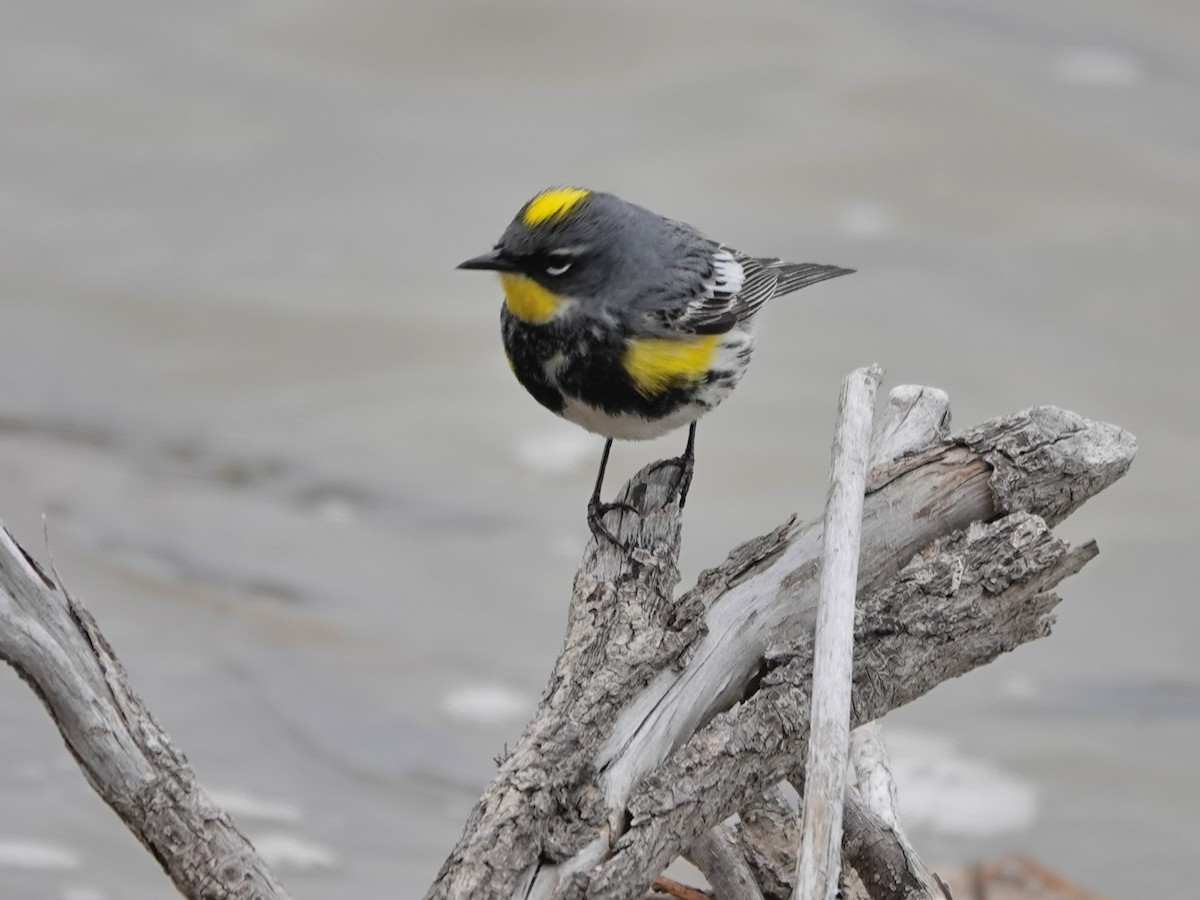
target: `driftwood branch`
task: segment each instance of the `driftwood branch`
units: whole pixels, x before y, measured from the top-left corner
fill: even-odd
[[[897,839],[896,831],[872,810],[854,791],[847,793],[844,807],[842,853],[843,871],[843,897],[864,897],[870,900],[946,900],[948,895],[938,881],[911,852],[906,842]],[[740,823],[734,828],[734,841],[762,890],[765,900],[791,900],[793,875],[796,867],[796,848],[799,832],[799,817],[776,788],[742,813]],[[716,896],[735,898],[737,894],[720,894]]]
[[[795,897],[799,900],[835,900],[841,868],[842,822],[849,748],[855,602],[864,498],[875,394],[882,373],[876,367],[851,373],[844,382],[834,443],[830,486],[825,513],[817,611],[813,645],[814,665],[811,695],[812,736],[808,747],[801,835],[795,880]]]
[[[868,722],[850,733],[850,754],[854,777],[853,787],[844,795],[845,809],[842,824],[841,849],[844,865],[841,889],[843,898],[869,897],[873,900],[945,900],[944,887],[919,859],[901,829],[896,808],[896,791],[879,722]],[[950,409],[948,396],[940,390],[912,386],[894,388],[872,443],[871,466],[881,466],[944,438],[949,428]],[[783,814],[763,815],[763,805],[757,806],[752,820],[738,836],[743,840],[747,858],[753,857],[758,877],[775,892],[769,896],[783,900],[782,887],[796,867],[786,848],[795,846],[796,816]],[[795,781],[811,789],[811,772],[798,772]],[[763,803],[770,807],[773,794],[768,794]],[[770,856],[762,851],[766,848],[776,848]],[[819,690],[814,673],[814,693]]]
[[[1050,613],[1059,598],[1047,590],[1095,556],[1094,544],[1073,550],[1051,536],[1043,521],[1022,512],[938,541],[928,558],[919,558],[901,572],[895,584],[867,594],[860,601],[862,624],[856,634],[853,725],[862,724],[918,697],[942,681],[960,675],[1026,641],[1047,634],[1052,620]],[[748,791],[760,792],[789,774],[796,745],[808,742],[808,690],[812,669],[812,640],[807,636],[772,658],[774,665],[752,697],[721,714],[661,765],[646,775],[629,799],[630,826],[594,874],[588,897],[625,897],[626,885],[650,878],[713,822],[736,810]]]
[[[574,586],[565,644],[534,719],[473,812],[464,834],[429,891],[429,897],[634,897],[672,858],[696,844],[702,835],[790,774],[796,754],[806,747],[820,525],[791,522],[736,549],[722,566],[704,573],[694,589],[673,600],[679,522],[671,491],[671,471],[649,467],[632,480],[620,497],[640,509],[640,515],[611,514],[607,524],[635,548],[636,565],[609,545],[590,544]],[[860,725],[1019,644],[1047,633],[1057,598],[1048,590],[1095,555],[1094,544],[1072,550],[1047,529],[1126,471],[1137,445],[1127,432],[1052,408],[1042,408],[989,422],[871,470],[864,507],[852,723]]]
[[[945,886],[917,855],[901,827],[897,807],[897,794],[880,723],[872,720],[851,732],[850,755],[855,787],[847,796],[847,809],[844,822],[843,853],[861,879],[864,892],[874,900],[946,900],[949,896]],[[872,444],[872,465],[883,466],[946,437],[950,423],[950,398],[941,390],[905,385],[894,390]]]
[[[0,527],[0,658],[11,665],[41,699],[91,786],[153,855],[182,894],[192,900],[285,900],[288,896],[245,837],[199,785],[184,755],[175,747],[128,684],[125,671],[89,613],[39,568],[6,530]]]
[[[799,830],[799,817],[780,785],[766,792],[741,811],[734,833],[742,856],[747,862],[767,900],[790,900],[793,891]]]
[[[736,549],[691,590],[675,598],[680,522],[670,468],[650,466],[621,492],[640,514],[610,513],[606,524],[633,548],[633,560],[607,543],[589,545],[570,600],[567,637],[535,716],[477,805],[458,844],[429,892],[430,898],[640,897],[665,865],[686,850],[700,856],[715,835],[726,839],[709,867],[743,880],[749,872],[765,897],[780,898],[769,878],[779,859],[764,793],[787,778],[802,783],[796,760],[806,753],[821,526],[790,521]],[[1072,550],[1048,529],[1125,472],[1136,448],[1132,435],[1051,407],[991,421],[872,469],[867,480],[858,582],[851,720],[857,726],[1049,629],[1057,597],[1049,590],[1096,554],[1092,543]],[[0,529],[0,654],[40,696],[90,783],[158,860],[180,891],[189,898],[283,898],[287,896],[231,821],[198,785],[185,758],[151,718],[91,616]],[[883,819],[855,796],[846,806],[844,851],[853,866],[870,868],[897,844]],[[894,397],[890,439],[902,443],[907,423],[939,415],[925,388]],[[742,821],[713,832],[740,811]]]
[[[685,854],[707,878],[715,897],[742,900],[765,900],[754,872],[739,841],[737,833],[731,825],[723,823],[707,831]]]
[[[841,852],[848,867],[842,897],[869,897],[873,900],[929,900],[946,897],[942,886],[919,859],[900,828],[896,807],[896,793],[879,724],[873,721],[850,732],[850,751],[855,777],[854,788],[846,793]],[[799,820],[777,787],[752,806],[741,811],[741,821],[731,827],[723,824],[700,838],[705,847],[719,832],[725,847],[733,843],[735,850],[727,854],[748,870],[768,900],[791,900]],[[943,391],[915,386],[901,386],[893,390],[871,444],[871,466],[883,465],[944,438],[949,428],[949,398]],[[687,854],[705,874],[718,897],[743,896],[724,874],[730,864],[709,868],[715,860],[694,848]],[[876,815],[885,828],[867,835],[863,828],[874,823]],[[795,780],[807,790],[808,780],[801,771]],[[875,815],[863,815],[858,806]]]
[[[896,792],[880,727],[877,722],[869,722],[852,733],[851,757],[856,779],[854,809],[848,809],[844,849],[847,856],[854,860],[855,867],[874,900],[889,898],[923,900],[948,898],[949,894],[944,884],[921,860],[902,829],[896,806]]]

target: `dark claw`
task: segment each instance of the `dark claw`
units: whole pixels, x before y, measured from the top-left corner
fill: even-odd
[[[608,511],[621,510],[639,514],[639,510],[629,503],[620,501],[605,504],[600,499],[604,476],[613,439],[609,437],[606,441],[601,457],[600,467],[594,489],[588,505],[587,521],[593,536],[598,540],[605,540],[619,548],[632,560],[632,550],[619,540],[603,523],[602,518]]]
[[[663,467],[670,466],[676,469],[676,478],[672,490],[679,498],[680,509],[684,507],[694,472],[694,460],[686,456],[680,456],[661,460],[652,467],[651,471],[656,471]]]
[[[662,460],[653,467],[654,471],[663,466],[668,465],[676,467],[678,473],[673,490],[679,497],[679,504],[681,511],[685,505],[694,472],[694,450],[696,425],[694,421],[690,426],[688,439],[684,454],[678,457]]]
[[[629,547],[619,540],[607,527],[602,520],[603,516],[613,510],[628,511],[638,515],[639,510],[631,504],[624,502],[614,502],[608,503],[600,502],[598,498],[593,497],[588,505],[587,518],[589,529],[596,538],[606,540],[629,555],[631,551]]]

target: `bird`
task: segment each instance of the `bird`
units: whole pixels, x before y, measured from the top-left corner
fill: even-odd
[[[460,263],[458,269],[496,271],[502,286],[501,333],[508,362],[518,381],[542,406],[606,440],[586,516],[592,534],[619,544],[602,520],[611,509],[633,509],[628,504],[601,502],[603,483],[613,440],[650,440],[687,425],[689,430],[683,455],[666,461],[679,469],[674,489],[683,509],[694,472],[696,422],[723,401],[739,383],[753,355],[758,315],[768,300],[855,270],[832,265],[787,262],[771,257],[756,257],[708,238],[691,225],[665,217],[609,193],[570,186],[543,189],[523,205],[491,250]]]

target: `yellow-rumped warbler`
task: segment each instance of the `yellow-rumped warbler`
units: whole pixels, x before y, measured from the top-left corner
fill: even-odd
[[[606,438],[587,518],[593,533],[613,539],[600,517],[618,504],[602,504],[600,494],[613,439],[637,440],[655,438],[687,423],[690,427],[685,453],[678,458],[680,506],[685,502],[693,468],[696,421],[732,392],[748,365],[753,350],[755,315],[771,297],[854,271],[830,265],[785,263],[775,258],[757,258],[710,240],[685,223],[670,220],[612,195],[574,187],[554,187],[540,193],[523,206],[492,251],[459,264],[460,269],[497,270],[506,297],[501,317],[504,348],[517,379],[539,403],[562,417]]]

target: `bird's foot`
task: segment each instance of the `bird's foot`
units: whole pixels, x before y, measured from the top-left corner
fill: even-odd
[[[603,522],[603,517],[609,512],[614,510],[627,511],[638,515],[640,511],[630,503],[619,501],[608,503],[601,502],[598,496],[593,496],[588,504],[587,519],[590,531],[596,538],[605,540],[624,551],[629,556],[632,550],[618,538]]]
[[[660,467],[671,466],[675,468],[677,472],[676,479],[672,489],[679,499],[679,506],[681,511],[685,505],[694,472],[694,458],[692,454],[685,453],[684,455],[661,460],[651,467],[651,471],[657,471]]]

